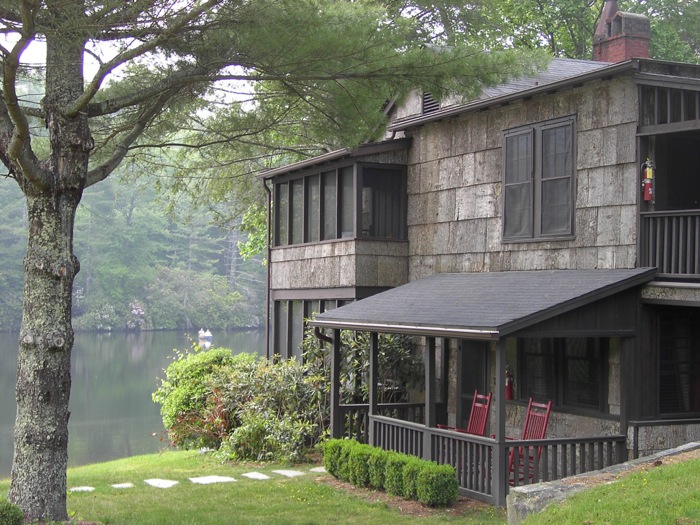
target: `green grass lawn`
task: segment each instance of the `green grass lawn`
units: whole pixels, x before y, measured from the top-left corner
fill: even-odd
[[[700,459],[655,467],[651,466],[640,471],[622,477],[614,482],[601,485],[573,496],[560,504],[551,506],[540,513],[529,517],[521,525],[662,525],[700,525]]]
[[[84,486],[96,487],[94,492],[68,493],[68,511],[75,520],[97,521],[105,525],[254,524],[423,524],[456,523],[468,525],[503,525],[506,521],[504,510],[484,507],[435,510],[422,517],[405,511],[416,503],[404,504],[396,498],[370,498],[372,491],[352,490],[322,481],[333,479],[329,475],[308,472],[313,465],[282,465],[220,464],[211,457],[192,452],[172,451],[70,469],[68,473],[69,487]],[[523,525],[658,525],[700,525],[700,459],[654,467],[622,477],[617,481],[592,488],[529,518]],[[192,484],[187,478],[221,474],[235,478],[237,482],[202,485]],[[142,481],[151,477],[180,481],[174,488],[162,489],[149,486]],[[294,478],[285,478],[270,472],[280,468],[300,470],[307,474]],[[270,480],[251,480],[240,475],[253,470],[271,475]],[[0,496],[7,496],[9,480],[0,480]],[[135,488],[113,489],[110,484],[132,482]]]
[[[87,486],[96,487],[94,492],[76,492],[68,494],[68,511],[72,518],[110,525],[251,524],[361,524],[412,523],[429,524],[448,523],[498,525],[506,523],[505,513],[500,509],[472,509],[458,516],[452,509],[437,510],[424,517],[404,513],[401,509],[384,501],[373,502],[364,497],[370,491],[351,492],[318,480],[318,476],[332,476],[308,472],[313,465],[282,465],[220,464],[210,457],[200,455],[196,452],[171,451],[160,454],[149,455],[69,469],[68,487]],[[234,477],[236,482],[199,485],[190,482],[187,478],[215,475]],[[148,486],[142,481],[150,478],[163,478],[180,482],[169,490]],[[269,472],[281,468],[300,470],[307,474],[294,478],[286,478]],[[252,471],[264,472],[272,477],[268,480],[251,480],[240,475]],[[132,482],[136,487],[127,489],[114,489],[110,484]],[[9,489],[9,480],[0,480],[0,495],[6,496]]]

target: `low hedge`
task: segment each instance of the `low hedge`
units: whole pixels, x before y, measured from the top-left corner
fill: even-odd
[[[407,455],[361,444],[354,440],[332,439],[323,443],[324,465],[328,473],[341,480],[349,482],[358,487],[371,487],[408,499],[417,500],[428,506],[450,506],[458,497],[458,483],[455,470],[451,465],[442,465]]]

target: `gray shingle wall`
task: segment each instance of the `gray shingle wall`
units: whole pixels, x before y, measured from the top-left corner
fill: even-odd
[[[409,279],[413,280],[438,272],[493,271],[571,268],[578,269],[634,267],[636,259],[636,202],[639,190],[636,154],[637,89],[631,78],[597,82],[478,113],[468,113],[454,119],[431,123],[412,131],[414,141],[409,156]],[[502,243],[502,130],[569,115],[577,115],[577,130],[575,239],[549,242]]]
[[[282,289],[287,290],[300,289],[375,286],[394,287],[407,283],[407,258],[408,248],[406,242],[386,241],[359,241],[347,240],[272,249],[271,258],[271,290]]]

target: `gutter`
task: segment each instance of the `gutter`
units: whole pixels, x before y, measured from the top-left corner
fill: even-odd
[[[324,328],[364,331],[374,331],[382,333],[398,333],[412,335],[443,337],[455,337],[474,340],[498,340],[501,336],[500,332],[496,329],[449,328],[430,326],[408,325],[357,322],[349,321],[326,321],[317,319],[309,322],[309,326],[314,326],[315,329]]]

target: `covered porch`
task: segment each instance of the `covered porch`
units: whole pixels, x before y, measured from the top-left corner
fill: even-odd
[[[620,413],[610,415],[619,431],[603,435],[580,435],[533,440],[514,439],[507,435],[506,408],[514,401],[506,401],[505,375],[508,356],[508,341],[514,338],[617,338],[620,342],[621,368],[633,369],[639,289],[654,276],[654,268],[611,270],[566,270],[434,275],[319,315],[311,324],[332,331],[333,347],[332,354],[331,431],[333,437],[354,437],[369,444],[454,466],[462,493],[503,507],[510,486],[553,480],[619,463],[627,459],[627,424],[626,403],[636,388],[628,374],[620,374]],[[490,429],[483,437],[439,428],[436,377],[436,348],[451,340],[482,341],[490,346],[493,356],[491,385],[493,397],[490,413]],[[425,372],[424,402],[418,404],[378,404],[377,399],[377,346],[379,333],[401,333],[416,336],[423,344]],[[340,330],[355,330],[371,332],[368,405],[343,405],[339,404]],[[470,362],[468,349],[461,359]]]

